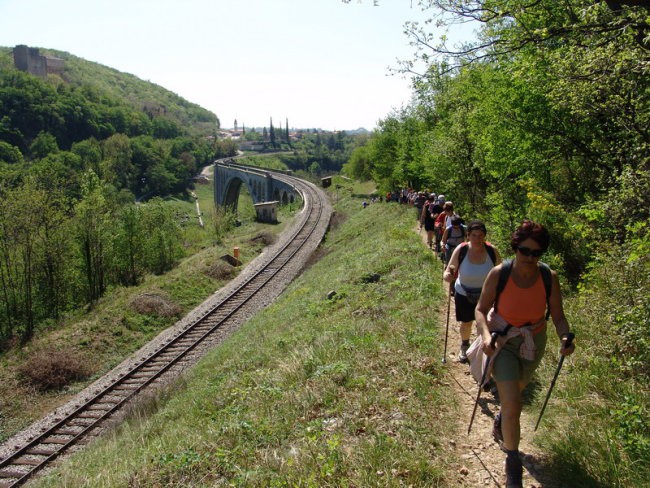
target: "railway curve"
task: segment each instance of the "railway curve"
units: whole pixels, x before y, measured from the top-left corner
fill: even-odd
[[[62,456],[73,452],[98,435],[108,426],[117,423],[131,405],[172,380],[195,363],[208,351],[220,343],[249,318],[272,302],[300,272],[326,233],[332,211],[327,195],[319,187],[289,175],[273,172],[274,177],[293,185],[302,196],[303,206],[290,227],[284,231],[277,243],[267,248],[242,271],[238,276],[178,322],[84,390],[72,400],[29,428],[14,436],[0,447],[0,488],[8,488],[22,485]]]

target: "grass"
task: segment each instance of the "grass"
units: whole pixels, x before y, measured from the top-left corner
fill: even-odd
[[[446,450],[439,443],[448,433],[454,413],[453,402],[440,385],[444,374],[440,361],[438,313],[430,297],[440,292],[437,265],[413,233],[413,213],[395,204],[376,204],[362,210],[359,199],[346,196],[338,201],[336,225],[323,244],[322,257],[300,276],[277,301],[244,325],[224,345],[210,353],[184,381],[177,393],[161,396],[109,436],[97,442],[38,484],[49,486],[161,486],[446,486],[444,472]],[[380,275],[379,281],[368,283],[365,278],[370,272]],[[326,297],[332,289],[337,293],[331,300]],[[363,188],[341,194],[364,193]]]
[[[289,223],[293,209],[282,208],[279,214],[279,224],[272,225],[255,222],[253,218],[254,209],[249,195],[242,190],[239,203],[242,225],[234,228],[221,240],[216,239],[210,210],[213,206],[212,185],[197,185],[196,191],[206,224],[203,229],[199,227],[194,200],[171,200],[167,203],[175,207],[179,215],[190,215],[184,230],[185,245],[188,255],[173,270],[162,276],[149,275],[139,286],[126,288],[120,287],[110,290],[92,310],[80,310],[64,318],[61,322],[39,330],[35,339],[24,348],[11,350],[0,355],[0,442],[60,405],[177,320],[179,316],[195,307],[232,277],[213,273],[214,266],[223,254],[232,254],[234,246],[240,247],[240,259],[246,264],[257,256],[264,246],[259,236],[276,235]],[[45,391],[26,382],[19,372],[21,365],[60,352],[73,354],[83,371],[88,370],[84,380],[70,383],[60,389]],[[163,298],[172,310],[179,309],[179,314],[138,313],[137,299],[144,295],[152,295]]]
[[[624,254],[620,254],[592,271],[588,284],[583,284],[582,292],[565,301],[566,311],[576,336],[576,355],[566,361],[545,415],[551,417],[537,437],[538,442],[549,454],[555,467],[570,487],[648,487],[650,476],[650,400],[647,379],[647,363],[635,364],[635,349],[646,350],[649,322],[638,312],[632,319],[634,326],[639,332],[638,344],[630,344],[617,325],[618,315],[627,312],[645,299],[641,281],[634,281],[634,271]],[[557,351],[554,347],[555,354],[547,354],[539,374],[546,388],[557,366]],[[534,408],[540,408],[544,397],[540,394]]]
[[[224,344],[210,353],[186,378],[132,412],[127,422],[60,466],[34,486],[158,487],[213,486],[281,487],[286,486],[456,486],[457,473],[452,472],[447,441],[465,436],[456,429],[456,400],[440,363],[442,327],[436,321],[442,304],[438,265],[413,232],[413,210],[393,204],[372,204],[364,210],[360,202],[373,191],[372,184],[358,185],[337,177],[330,189],[337,208],[330,231],[314,263],[269,307],[248,322]],[[625,299],[635,299],[634,291],[612,287],[612,265],[602,267],[600,284],[572,294],[565,293],[565,306],[579,349],[565,363],[535,439],[549,457],[545,465],[557,471],[557,478],[566,487],[648,487],[648,383],[634,372],[617,331],[612,302],[625,311]],[[552,336],[525,410],[538,413],[557,364],[557,339]],[[186,261],[188,275],[206,258],[198,256]],[[367,279],[377,273],[379,281]]]

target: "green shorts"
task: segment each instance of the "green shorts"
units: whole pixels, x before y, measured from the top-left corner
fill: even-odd
[[[503,347],[494,361],[493,373],[492,374],[496,382],[513,381],[521,381],[526,384],[529,383],[534,372],[540,363],[545,350],[547,339],[546,328],[533,336],[536,348],[535,360],[531,361],[522,358],[519,353],[519,348],[523,341],[523,336],[517,336],[510,339]]]

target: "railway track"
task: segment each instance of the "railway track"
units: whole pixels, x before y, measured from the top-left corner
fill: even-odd
[[[139,395],[209,340],[222,327],[232,320],[268,288],[294,258],[308,243],[313,246],[315,238],[320,242],[329,217],[324,194],[312,185],[296,178],[274,174],[274,176],[291,183],[302,194],[304,205],[288,239],[274,249],[258,268],[212,306],[159,347],[100,390],[68,414],[56,419],[55,423],[17,448],[9,455],[0,461],[0,488],[8,488],[22,485],[44,468],[76,446],[82,444],[89,436]]]

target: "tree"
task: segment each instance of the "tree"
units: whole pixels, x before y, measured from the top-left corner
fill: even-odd
[[[109,203],[105,197],[104,190],[98,177],[92,171],[88,171],[83,175],[82,188],[82,199],[75,205],[75,219],[76,239],[84,270],[86,295],[88,304],[93,304],[104,294],[107,284],[107,267],[108,263],[110,226],[112,219]]]
[[[40,132],[34,140],[30,146],[30,153],[31,157],[35,159],[39,158],[43,158],[51,153],[55,153],[59,151],[59,148],[57,144],[56,139],[52,134],[45,132]]]
[[[125,134],[115,134],[102,142],[103,158],[100,164],[102,179],[113,186],[118,189],[126,188],[132,191],[136,189],[136,179],[137,175],[135,166],[132,162],[133,153],[130,140]]]
[[[270,143],[273,148],[277,147],[275,130],[272,121],[272,117],[270,120],[270,128],[269,133]]]

